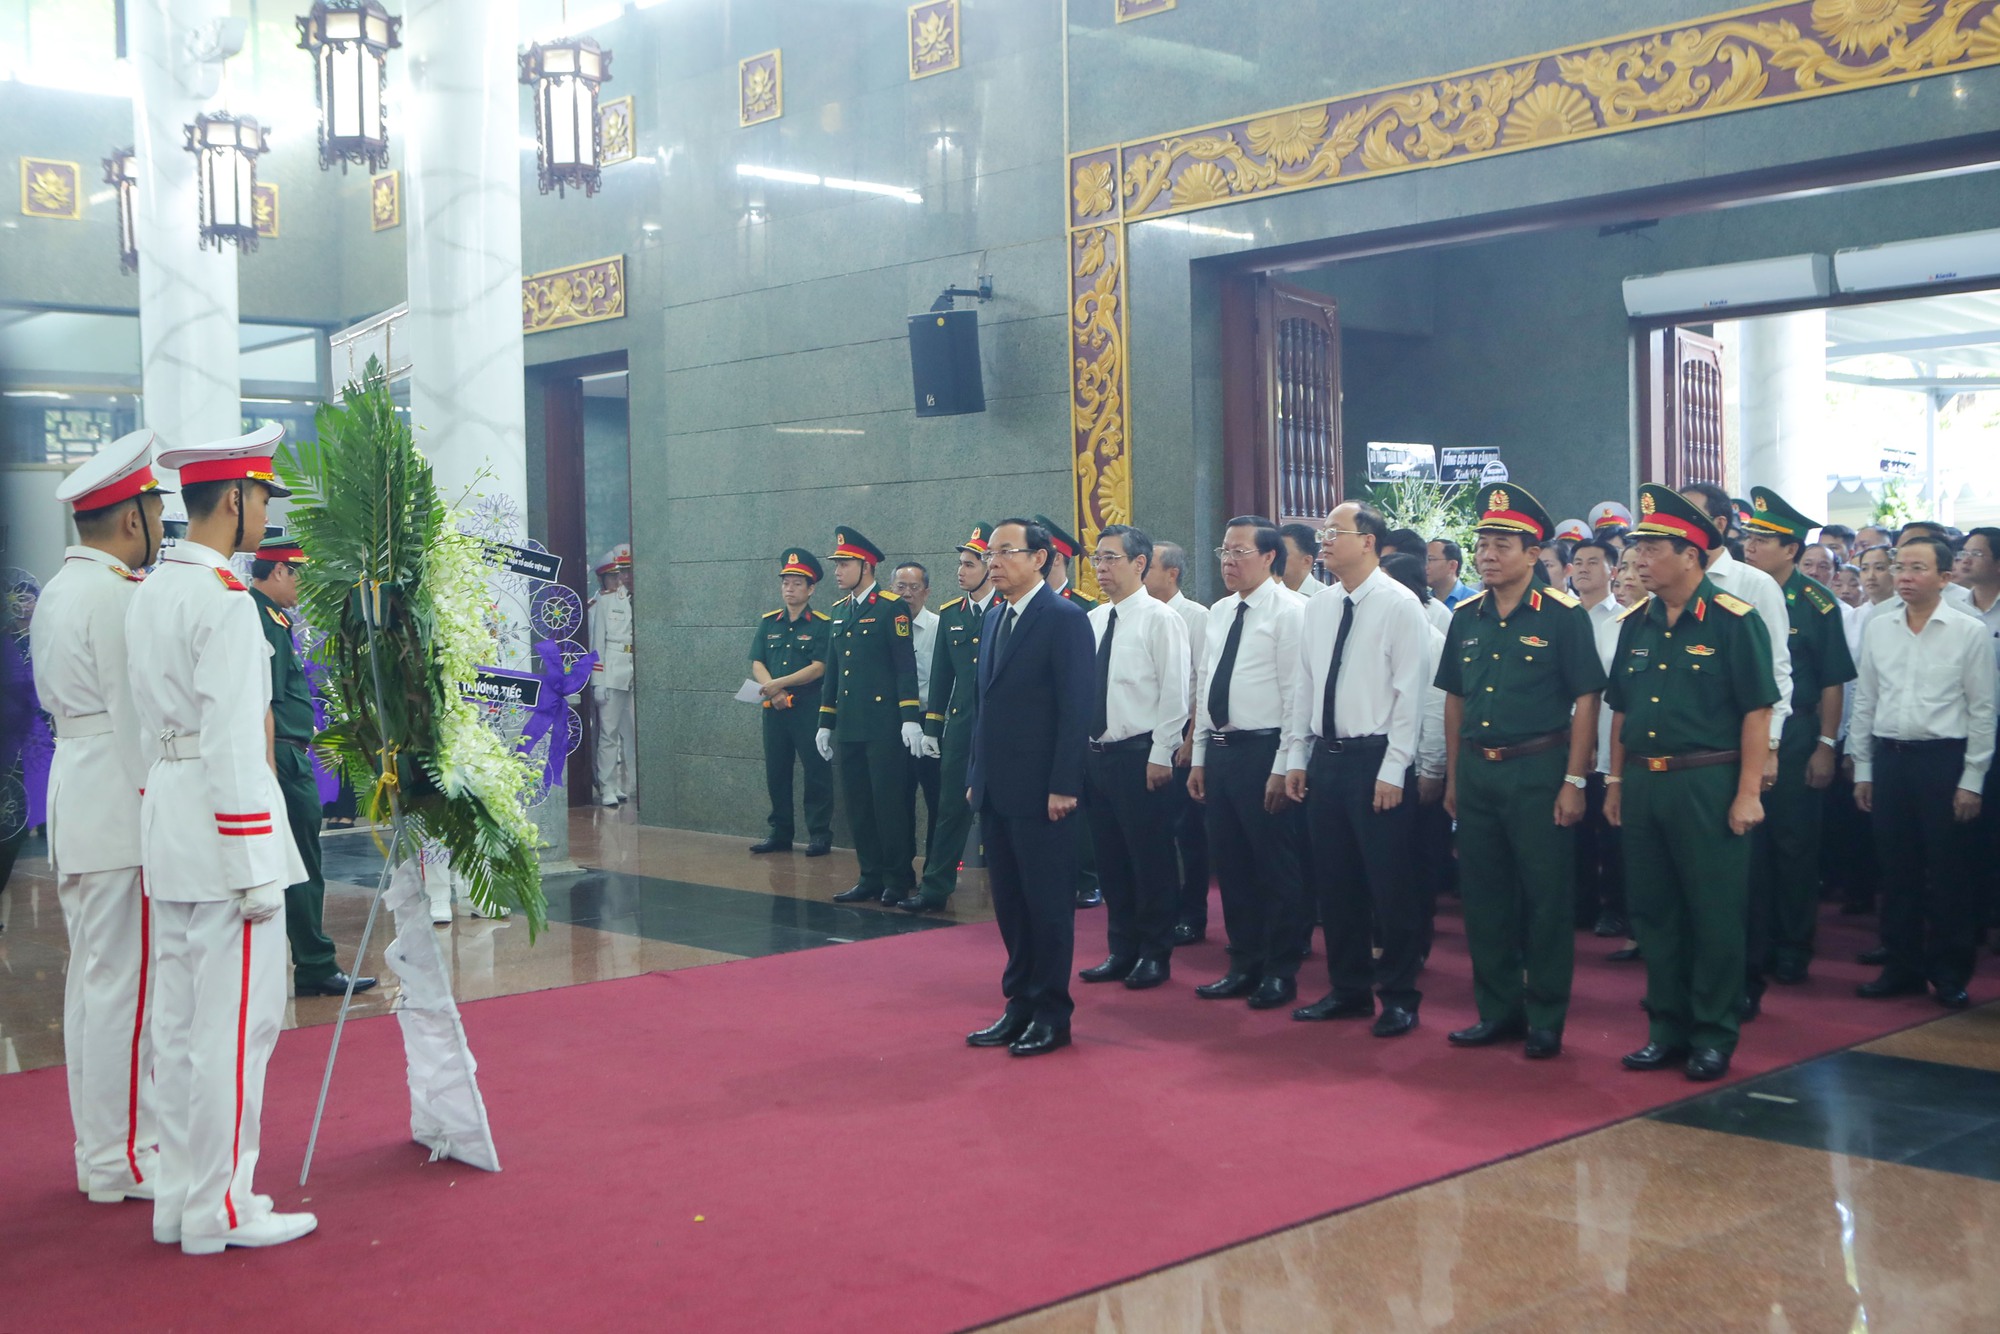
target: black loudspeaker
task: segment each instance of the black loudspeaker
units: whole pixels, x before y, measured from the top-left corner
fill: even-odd
[[[953,310],[910,316],[908,322],[915,411],[918,418],[983,412],[986,408],[980,362],[977,312],[973,310]]]

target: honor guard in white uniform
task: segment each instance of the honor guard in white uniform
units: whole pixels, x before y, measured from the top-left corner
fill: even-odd
[[[596,569],[602,590],[589,604],[590,649],[598,655],[592,678],[598,725],[595,771],[599,804],[611,808],[629,799],[636,784],[633,635],[634,625],[630,588],[632,560],[629,544],[619,544]]]
[[[283,1018],[286,994],[285,888],[306,878],[288,828],[272,758],[270,654],[250,592],[227,567],[232,553],[254,551],[263,534],[268,498],[290,494],[276,481],[270,456],[283,430],[274,425],[239,439],[161,455],[161,466],[178,470],[189,528],[133,598],[127,626],[141,747],[148,769],[140,815],[140,848],[154,915],[154,1034],[161,1159],[155,1185],[154,1239],[192,1254],[217,1254],[228,1246],[266,1246],[294,1240],[317,1226],[313,1215],[273,1213],[271,1199],[254,1194],[265,1072]]]
[[[51,714],[57,741],[48,782],[48,849],[70,945],[64,1004],[64,1038],[79,1190],[97,1203],[153,1198],[158,1139],[153,1104],[153,1055],[148,1013],[151,919],[140,862],[140,792],[146,781],[128,675],[125,616],[141,579],[133,570],[153,563],[162,533],[160,490],[150,467],[154,432],[143,430],[121,437],[76,470],[56,490],[56,500],[71,505],[81,541],[66,550],[63,566],[42,591],[32,627],[30,651],[41,701]]]

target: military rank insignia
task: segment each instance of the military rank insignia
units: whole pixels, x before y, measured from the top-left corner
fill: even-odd
[[[227,589],[237,592],[248,592],[247,588],[231,570],[217,567],[215,571],[220,581]]]
[[[908,638],[911,634],[910,619],[906,616],[898,616],[895,620],[896,634],[900,637]]]

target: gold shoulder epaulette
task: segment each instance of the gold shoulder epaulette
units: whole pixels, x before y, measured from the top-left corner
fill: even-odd
[[[1718,592],[1714,600],[1716,605],[1738,616],[1746,616],[1754,613],[1755,609],[1753,605],[1734,595],[1726,592]]]
[[[1490,590],[1483,589],[1459,601],[1452,610],[1455,614],[1459,610],[1473,605],[1485,597]]]
[[[878,595],[882,601],[902,601],[900,595],[891,590],[878,590]]]
[[[831,617],[827,613],[816,610],[814,610],[811,615],[816,619],[822,621],[830,621]]]
[[[772,619],[778,617],[783,614],[783,608],[778,608],[763,614],[762,619]]]
[[[1581,605],[1580,600],[1574,594],[1551,585],[1545,587],[1540,590],[1543,596],[1565,607],[1575,608]]]
[[[847,595],[837,600],[834,604],[835,608],[849,604],[852,600],[852,595]]]
[[[940,609],[942,611],[950,611],[966,605],[966,600],[964,596],[945,603]]]
[[[1823,615],[1831,613],[1837,605],[1836,600],[1831,593],[1816,581],[1808,579],[1805,584],[1805,594],[1814,607]]]
[[[1620,622],[1647,607],[1652,599],[1650,595],[1617,614],[1615,621]]]

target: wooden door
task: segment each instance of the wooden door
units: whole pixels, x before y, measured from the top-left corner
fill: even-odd
[[[1642,423],[1647,435],[1641,452],[1642,479],[1679,488],[1696,481],[1723,484],[1725,470],[1722,347],[1716,339],[1679,326],[1651,331],[1646,341]]]
[[[1255,508],[1280,523],[1305,522],[1317,528],[1342,497],[1341,423],[1338,307],[1333,297],[1265,279],[1259,284],[1255,341],[1259,378],[1256,482],[1262,503]]]

